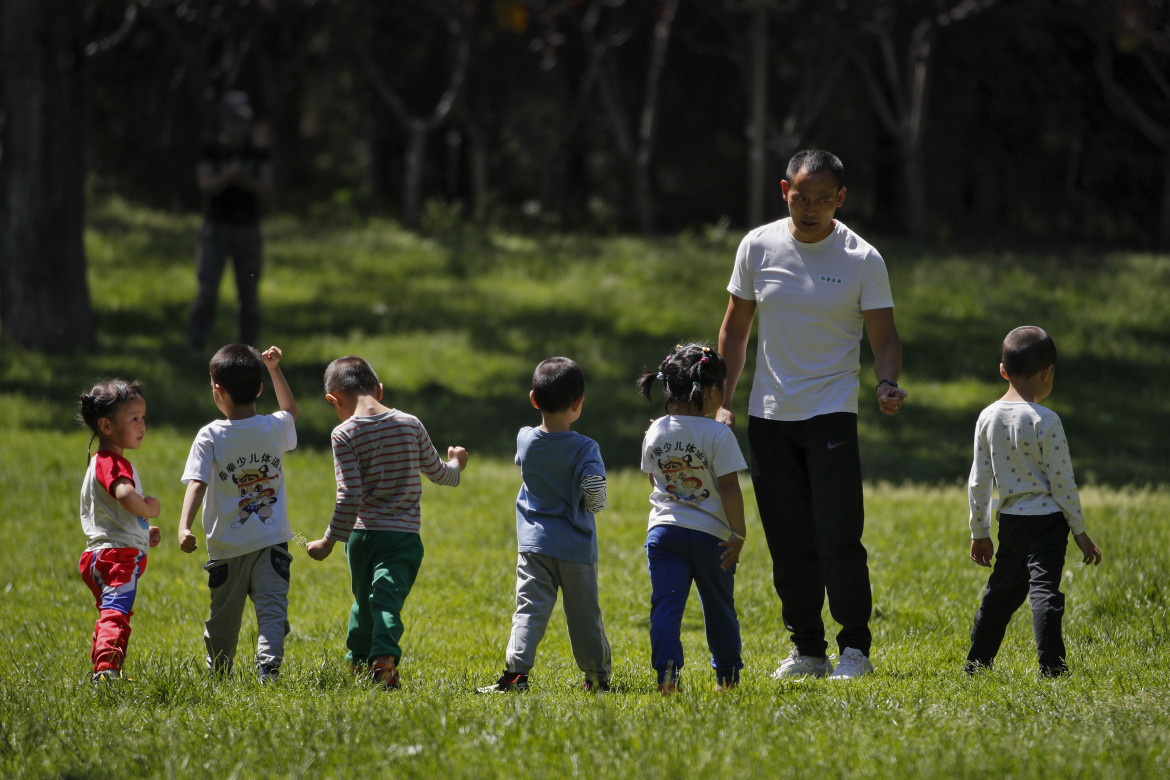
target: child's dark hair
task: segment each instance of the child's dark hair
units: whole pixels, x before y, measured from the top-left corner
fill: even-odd
[[[324,376],[325,392],[332,394],[343,393],[349,395],[376,395],[379,388],[379,379],[373,368],[365,359],[355,356],[347,356],[332,361],[326,369]]]
[[[120,407],[131,400],[144,397],[140,385],[137,381],[129,382],[119,379],[112,379],[99,382],[88,391],[81,394],[78,401],[79,420],[91,430],[90,446],[99,434],[98,421],[103,418],[113,419]]]
[[[1047,367],[1056,363],[1057,353],[1053,339],[1045,330],[1036,326],[1021,326],[1008,333],[1003,342],[1001,361],[1007,376],[1021,379],[1031,377]]]
[[[718,352],[703,344],[691,343],[684,345],[677,345],[655,369],[646,369],[636,382],[639,392],[649,400],[651,387],[656,379],[662,381],[665,395],[665,406],[668,412],[675,403],[686,402],[701,408],[705,389],[714,386],[722,387],[727,375],[726,363]]]
[[[553,413],[567,410],[576,400],[584,395],[585,381],[583,371],[577,363],[567,357],[552,357],[541,362],[534,371],[532,382],[533,399],[540,410]]]
[[[219,349],[211,359],[209,369],[213,382],[219,384],[237,406],[245,406],[255,403],[262,387],[263,360],[259,352],[254,347],[244,344],[230,344]]]

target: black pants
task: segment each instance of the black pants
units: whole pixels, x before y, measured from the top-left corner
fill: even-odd
[[[800,654],[820,657],[826,653],[825,629],[821,614],[827,593],[831,617],[842,626],[837,636],[838,652],[851,647],[869,656],[871,635],[868,624],[873,605],[865,549],[861,541],[864,515],[856,413],[833,413],[799,421],[779,421],[750,417],[748,427],[752,477],[759,512],[773,563],[773,583],[781,601],[784,624]]]
[[[1033,628],[1041,669],[1049,674],[1064,671],[1066,650],[1062,634],[1065,598],[1059,589],[1068,541],[1069,528],[1063,513],[1040,516],[999,515],[998,549],[985,594],[975,616],[971,636],[971,645],[967,659],[970,664],[991,665],[999,649],[1011,617],[1030,595],[1033,616]]]

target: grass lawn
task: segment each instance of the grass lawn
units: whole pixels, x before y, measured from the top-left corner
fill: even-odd
[[[671,699],[658,696],[649,662],[645,479],[636,468],[641,431],[659,408],[636,395],[633,378],[681,338],[715,339],[726,300],[725,287],[738,236],[685,236],[655,240],[452,230],[428,238],[380,222],[342,229],[278,219],[270,222],[264,283],[265,341],[285,348],[285,371],[300,404],[300,446],[286,458],[293,529],[313,539],[323,531],[332,508],[333,475],[327,435],[337,419],[321,397],[321,372],[331,358],[356,352],[370,359],[386,385],[387,401],[422,418],[440,448],[463,443],[473,456],[460,488],[423,487],[425,561],[405,611],[403,691],[385,694],[349,677],[343,658],[349,582],[342,550],[318,564],[295,547],[286,666],[279,684],[263,688],[248,674],[212,681],[202,671],[202,623],[208,607],[203,552],[184,556],[173,540],[183,489],[178,480],[194,432],[216,414],[207,386],[206,359],[187,355],[181,329],[195,288],[192,257],[198,221],[108,203],[94,210],[86,240],[99,330],[97,349],[67,356],[31,354],[6,346],[0,356],[0,496],[0,615],[0,777],[983,777],[1154,777],[1170,775],[1170,629],[1168,625],[1170,365],[1170,258],[1151,255],[925,255],[878,240],[890,268],[911,396],[903,415],[889,420],[863,402],[860,418],[867,483],[867,542],[875,602],[873,676],[849,683],[772,681],[768,676],[789,649],[747,477],[748,541],[736,581],[746,666],[739,690],[715,693],[696,596],[684,620],[684,691]],[[1101,568],[1067,565],[1065,633],[1072,676],[1040,680],[1026,610],[1015,617],[994,672],[969,679],[961,671],[970,623],[988,572],[967,561],[965,482],[975,416],[1003,391],[997,371],[999,339],[1013,326],[1039,323],[1052,332],[1061,354],[1052,405],[1065,419],[1091,536],[1106,553]],[[599,441],[610,469],[609,506],[599,517],[601,599],[614,659],[614,694],[583,694],[559,614],[541,645],[531,691],[525,695],[477,696],[501,671],[513,604],[517,471],[511,462],[515,429],[536,419],[526,397],[532,367],[549,354],[569,354],[586,368],[587,402],[577,429]],[[151,425],[142,449],[128,454],[162,507],[163,545],[152,552],[136,607],[125,685],[95,688],[88,681],[92,602],[75,569],[84,542],[76,512],[88,436],[73,419],[78,392],[105,375],[143,380]],[[213,341],[231,341],[234,297],[228,279]],[[246,616],[237,666],[246,670],[256,624]],[[870,399],[873,379],[865,369],[861,397]],[[260,411],[275,408],[267,391]]]

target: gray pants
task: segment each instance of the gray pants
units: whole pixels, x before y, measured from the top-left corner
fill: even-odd
[[[290,629],[287,616],[291,556],[285,542],[240,556],[221,560],[211,560],[203,567],[208,571],[211,600],[210,615],[205,624],[204,638],[208,654],[208,669],[230,673],[233,664],[245,603],[250,596],[256,613],[258,634],[256,665],[271,670],[278,669],[283,659],[285,638]]]
[[[536,553],[520,552],[517,563],[516,608],[506,655],[507,670],[528,674],[534,665],[537,646],[543,637],[557,600],[558,588],[561,592],[572,652],[578,668],[591,680],[609,680],[611,668],[611,651],[604,631],[598,595],[597,564],[572,562]]]

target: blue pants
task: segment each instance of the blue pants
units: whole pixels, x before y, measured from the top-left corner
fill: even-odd
[[[1067,669],[1065,662],[1066,651],[1061,629],[1066,599],[1059,589],[1067,547],[1069,530],[1066,518],[1060,512],[1043,516],[999,515],[998,549],[985,593],[974,618],[968,662],[990,667],[1003,641],[1012,614],[1030,597],[1033,616],[1033,628],[1041,669],[1049,673],[1058,673]]]
[[[646,546],[652,588],[650,626],[653,666],[658,671],[659,683],[665,682],[669,667],[682,668],[684,664],[681,630],[682,619],[692,582],[696,583],[703,610],[706,636],[711,656],[711,663],[720,682],[737,682],[742,668],[740,628],[734,602],[734,565],[725,571],[720,568],[720,557],[725,548],[718,546],[722,539],[703,532],[671,525],[658,525],[649,530]]]

